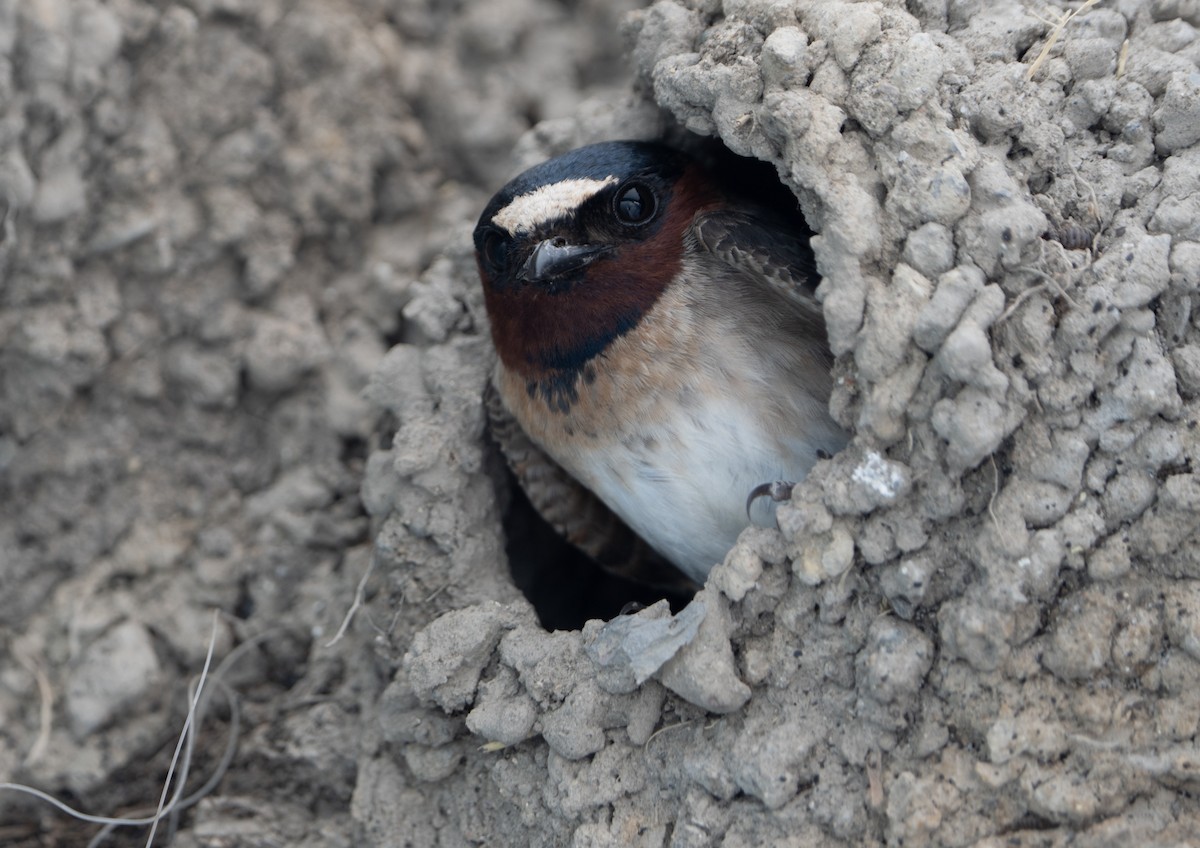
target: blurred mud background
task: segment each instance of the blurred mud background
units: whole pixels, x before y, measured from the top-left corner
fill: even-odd
[[[1106,0],[1061,23],[1079,4],[927,0],[861,3],[749,0],[679,2],[352,0],[0,0],[0,780],[34,784],[92,813],[132,813],[154,805],[218,609],[217,658],[260,636],[222,676],[241,704],[238,754],[218,788],[182,815],[175,846],[1186,845],[1200,833],[1200,132],[1200,5],[1190,0]],[[468,236],[487,197],[519,168],[586,141],[695,133],[775,166],[813,224],[839,384],[832,406],[857,438],[798,488],[777,529],[750,530],[667,638],[661,606],[603,625],[624,600],[533,527],[486,435],[479,398],[490,360]],[[31,799],[1,793],[0,843],[17,846],[82,845],[96,832]],[[199,786],[220,759],[234,715],[218,694],[200,733],[190,786]],[[126,832],[106,844],[143,844]]]

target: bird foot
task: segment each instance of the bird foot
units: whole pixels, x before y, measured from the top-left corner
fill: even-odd
[[[749,493],[746,503],[747,518],[750,519],[750,512],[754,502],[761,497],[767,496],[777,503],[790,500],[794,482],[780,480],[758,485]]]

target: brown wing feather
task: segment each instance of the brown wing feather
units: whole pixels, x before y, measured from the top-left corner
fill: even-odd
[[[623,578],[674,591],[695,591],[698,587],[644,542],[596,496],[571,476],[530,440],[506,407],[490,380],[485,388],[484,401],[492,434],[512,471],[535,509],[557,532],[608,572]]]
[[[822,307],[814,294],[820,280],[809,241],[811,234],[805,227],[800,229],[766,210],[721,209],[700,214],[693,223],[692,231],[702,247],[728,265],[747,274],[780,293],[805,317],[823,327]]]

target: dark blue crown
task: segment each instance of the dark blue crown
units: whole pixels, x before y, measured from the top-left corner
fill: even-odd
[[[632,177],[654,175],[671,180],[680,173],[688,161],[684,154],[660,143],[637,141],[611,141],[584,146],[530,168],[513,179],[498,192],[484,210],[478,222],[479,227],[485,224],[502,208],[516,198],[543,186],[570,179],[593,179],[602,180],[613,175],[622,180]]]

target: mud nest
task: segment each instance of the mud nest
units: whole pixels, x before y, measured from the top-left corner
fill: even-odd
[[[498,0],[444,13],[434,2],[214,3],[44,2],[0,7],[5,116],[0,181],[7,207],[1,253],[0,576],[0,774],[111,807],[152,799],[215,606],[227,611],[218,648],[279,628],[228,680],[241,691],[250,727],[223,785],[186,817],[176,844],[660,846],[1183,844],[1200,832],[1200,701],[1200,198],[1200,8],[1184,0],[1036,6],[1013,2],[663,2],[622,15],[609,4]],[[837,383],[831,407],[854,441],[798,485],[774,529],[749,529],[693,600],[550,633],[508,568],[520,503],[486,434],[480,399],[492,358],[468,235],[488,195],[520,168],[588,141],[626,138],[711,139],[772,167],[811,223]],[[63,826],[41,808],[0,795],[0,818],[32,846]],[[56,695],[46,724],[36,676]],[[542,566],[570,560],[533,543]],[[564,626],[592,613],[560,610]]]

